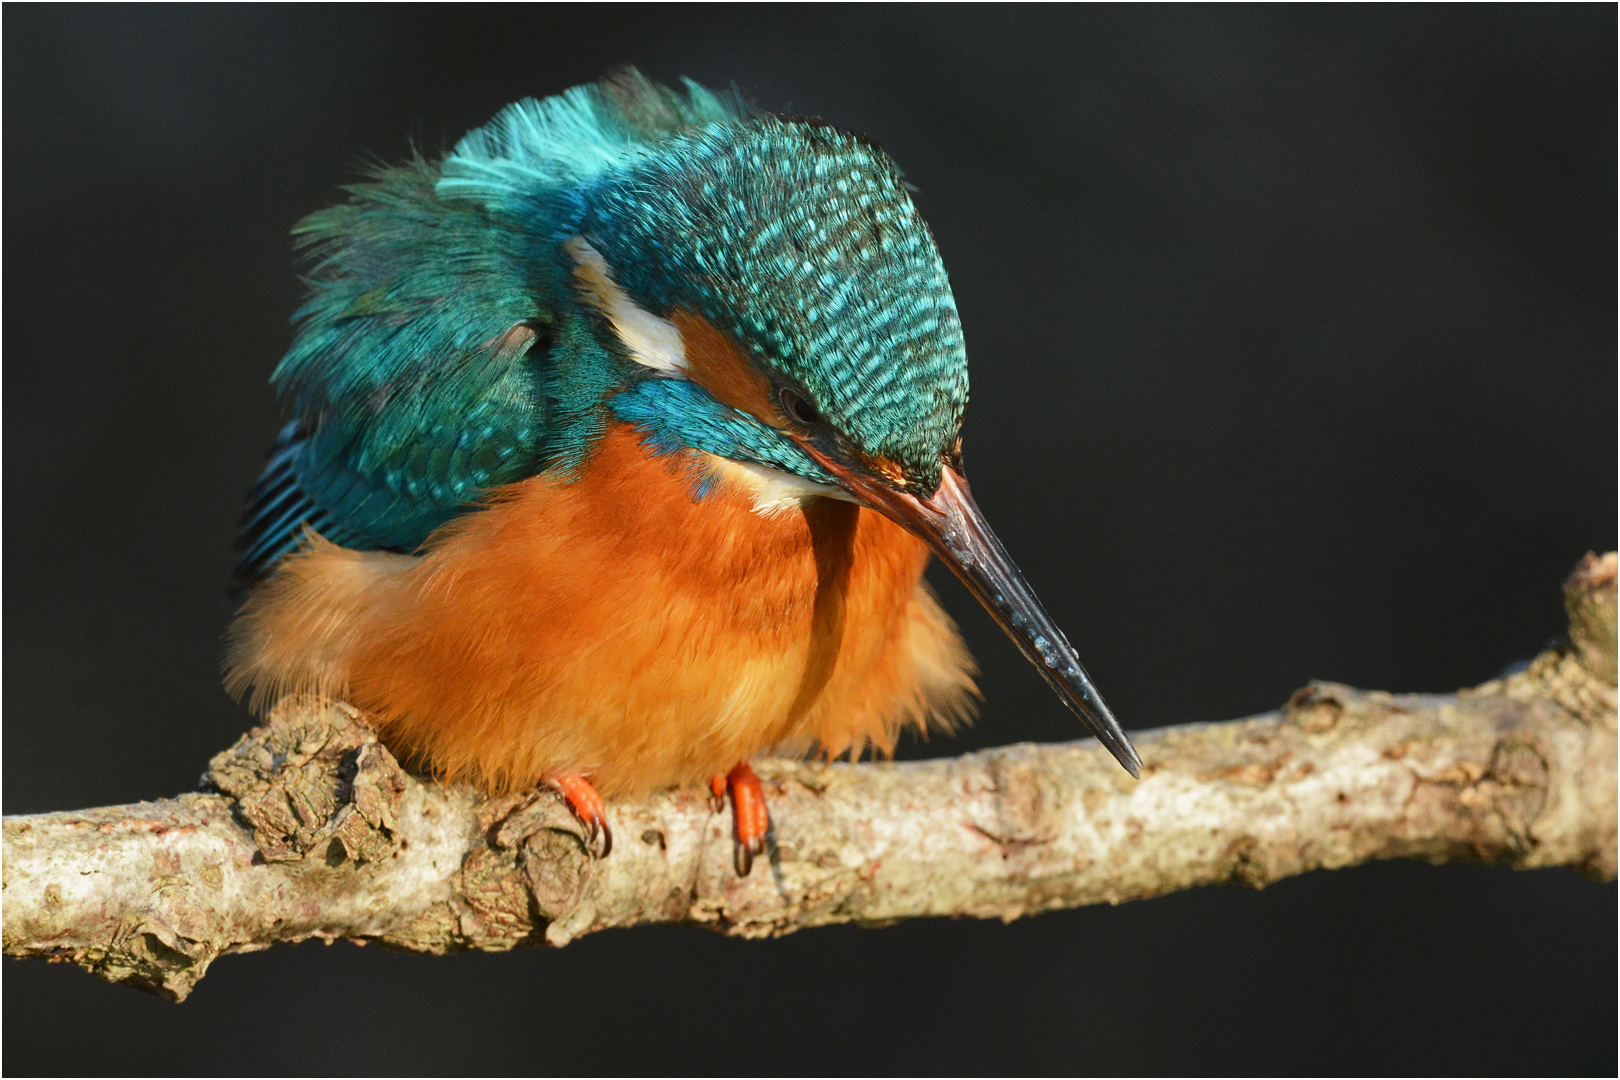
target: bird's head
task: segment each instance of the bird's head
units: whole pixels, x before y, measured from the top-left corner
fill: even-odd
[[[935,244],[893,162],[872,143],[818,122],[756,116],[691,128],[605,171],[578,191],[579,212],[564,242],[576,297],[597,312],[599,327],[630,373],[609,406],[661,450],[696,452],[718,469],[744,469],[755,484],[757,510],[774,513],[813,497],[844,498],[881,512],[918,536],[962,579],[1064,700],[1134,775],[1140,761],[1067,643],[976,508],[962,472],[960,431],[968,394],[965,348],[956,306]]]
[[[916,211],[892,162],[872,144],[819,123],[761,117],[739,125],[717,126],[667,145],[653,160],[605,182],[593,193],[574,253],[599,266],[636,306],[677,322],[688,356],[652,358],[651,366],[684,376],[751,418],[788,447],[808,447],[915,491],[931,492],[938,486],[943,458],[957,438],[968,394],[965,348],[951,289],[928,228]],[[722,340],[734,356],[716,357],[704,337]],[[808,479],[826,480],[821,470],[808,470]]]

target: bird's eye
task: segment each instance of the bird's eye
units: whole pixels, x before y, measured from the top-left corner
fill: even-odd
[[[807,401],[793,390],[784,388],[781,392],[781,399],[784,410],[791,418],[801,424],[808,426],[822,423],[822,415]]]

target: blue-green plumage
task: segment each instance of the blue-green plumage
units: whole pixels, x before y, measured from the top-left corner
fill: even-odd
[[[270,491],[290,478],[297,492],[245,522],[236,584],[250,585],[299,540],[305,511],[310,524],[338,543],[359,548],[411,549],[483,490],[533,474],[548,430],[545,378],[529,340],[526,350],[501,349],[502,336],[514,325],[546,321],[547,314],[528,285],[522,238],[493,229],[477,209],[444,203],[432,193],[439,169],[418,159],[351,188],[351,202],[309,216],[294,230],[300,245],[311,253],[310,298],[296,315],[300,332],[272,378],[297,419],[283,433],[260,487]]]
[[[611,415],[641,431],[648,448],[665,455],[691,450],[758,463],[828,486],[837,480],[801,448],[781,438],[737,410],[717,401],[699,386],[684,380],[644,379],[609,398]],[[699,477],[698,497],[708,490]]]

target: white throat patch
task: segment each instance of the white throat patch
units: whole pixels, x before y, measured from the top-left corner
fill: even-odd
[[[583,238],[575,236],[563,245],[575,261],[575,276],[585,291],[587,299],[607,317],[620,341],[634,361],[671,377],[685,378],[687,364],[682,338],[675,324],[640,307],[614,281],[610,268],[601,254]]]
[[[809,498],[824,497],[855,501],[843,488],[820,484],[796,475],[755,463],[743,462],[704,452],[701,457],[706,467],[719,482],[732,485],[752,496],[752,511],[760,516],[769,517],[798,508]]]

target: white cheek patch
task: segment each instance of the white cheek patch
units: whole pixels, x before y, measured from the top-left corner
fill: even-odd
[[[738,461],[706,453],[701,456],[705,465],[720,482],[733,485],[752,497],[752,512],[764,517],[771,517],[798,508],[810,498],[824,497],[855,501],[844,489],[817,483],[799,476],[755,463]]]
[[[589,301],[606,316],[622,344],[635,361],[671,377],[685,378],[687,363],[682,338],[675,324],[640,307],[617,285],[603,256],[582,237],[574,237],[563,245],[575,261],[575,277],[581,284]]]

